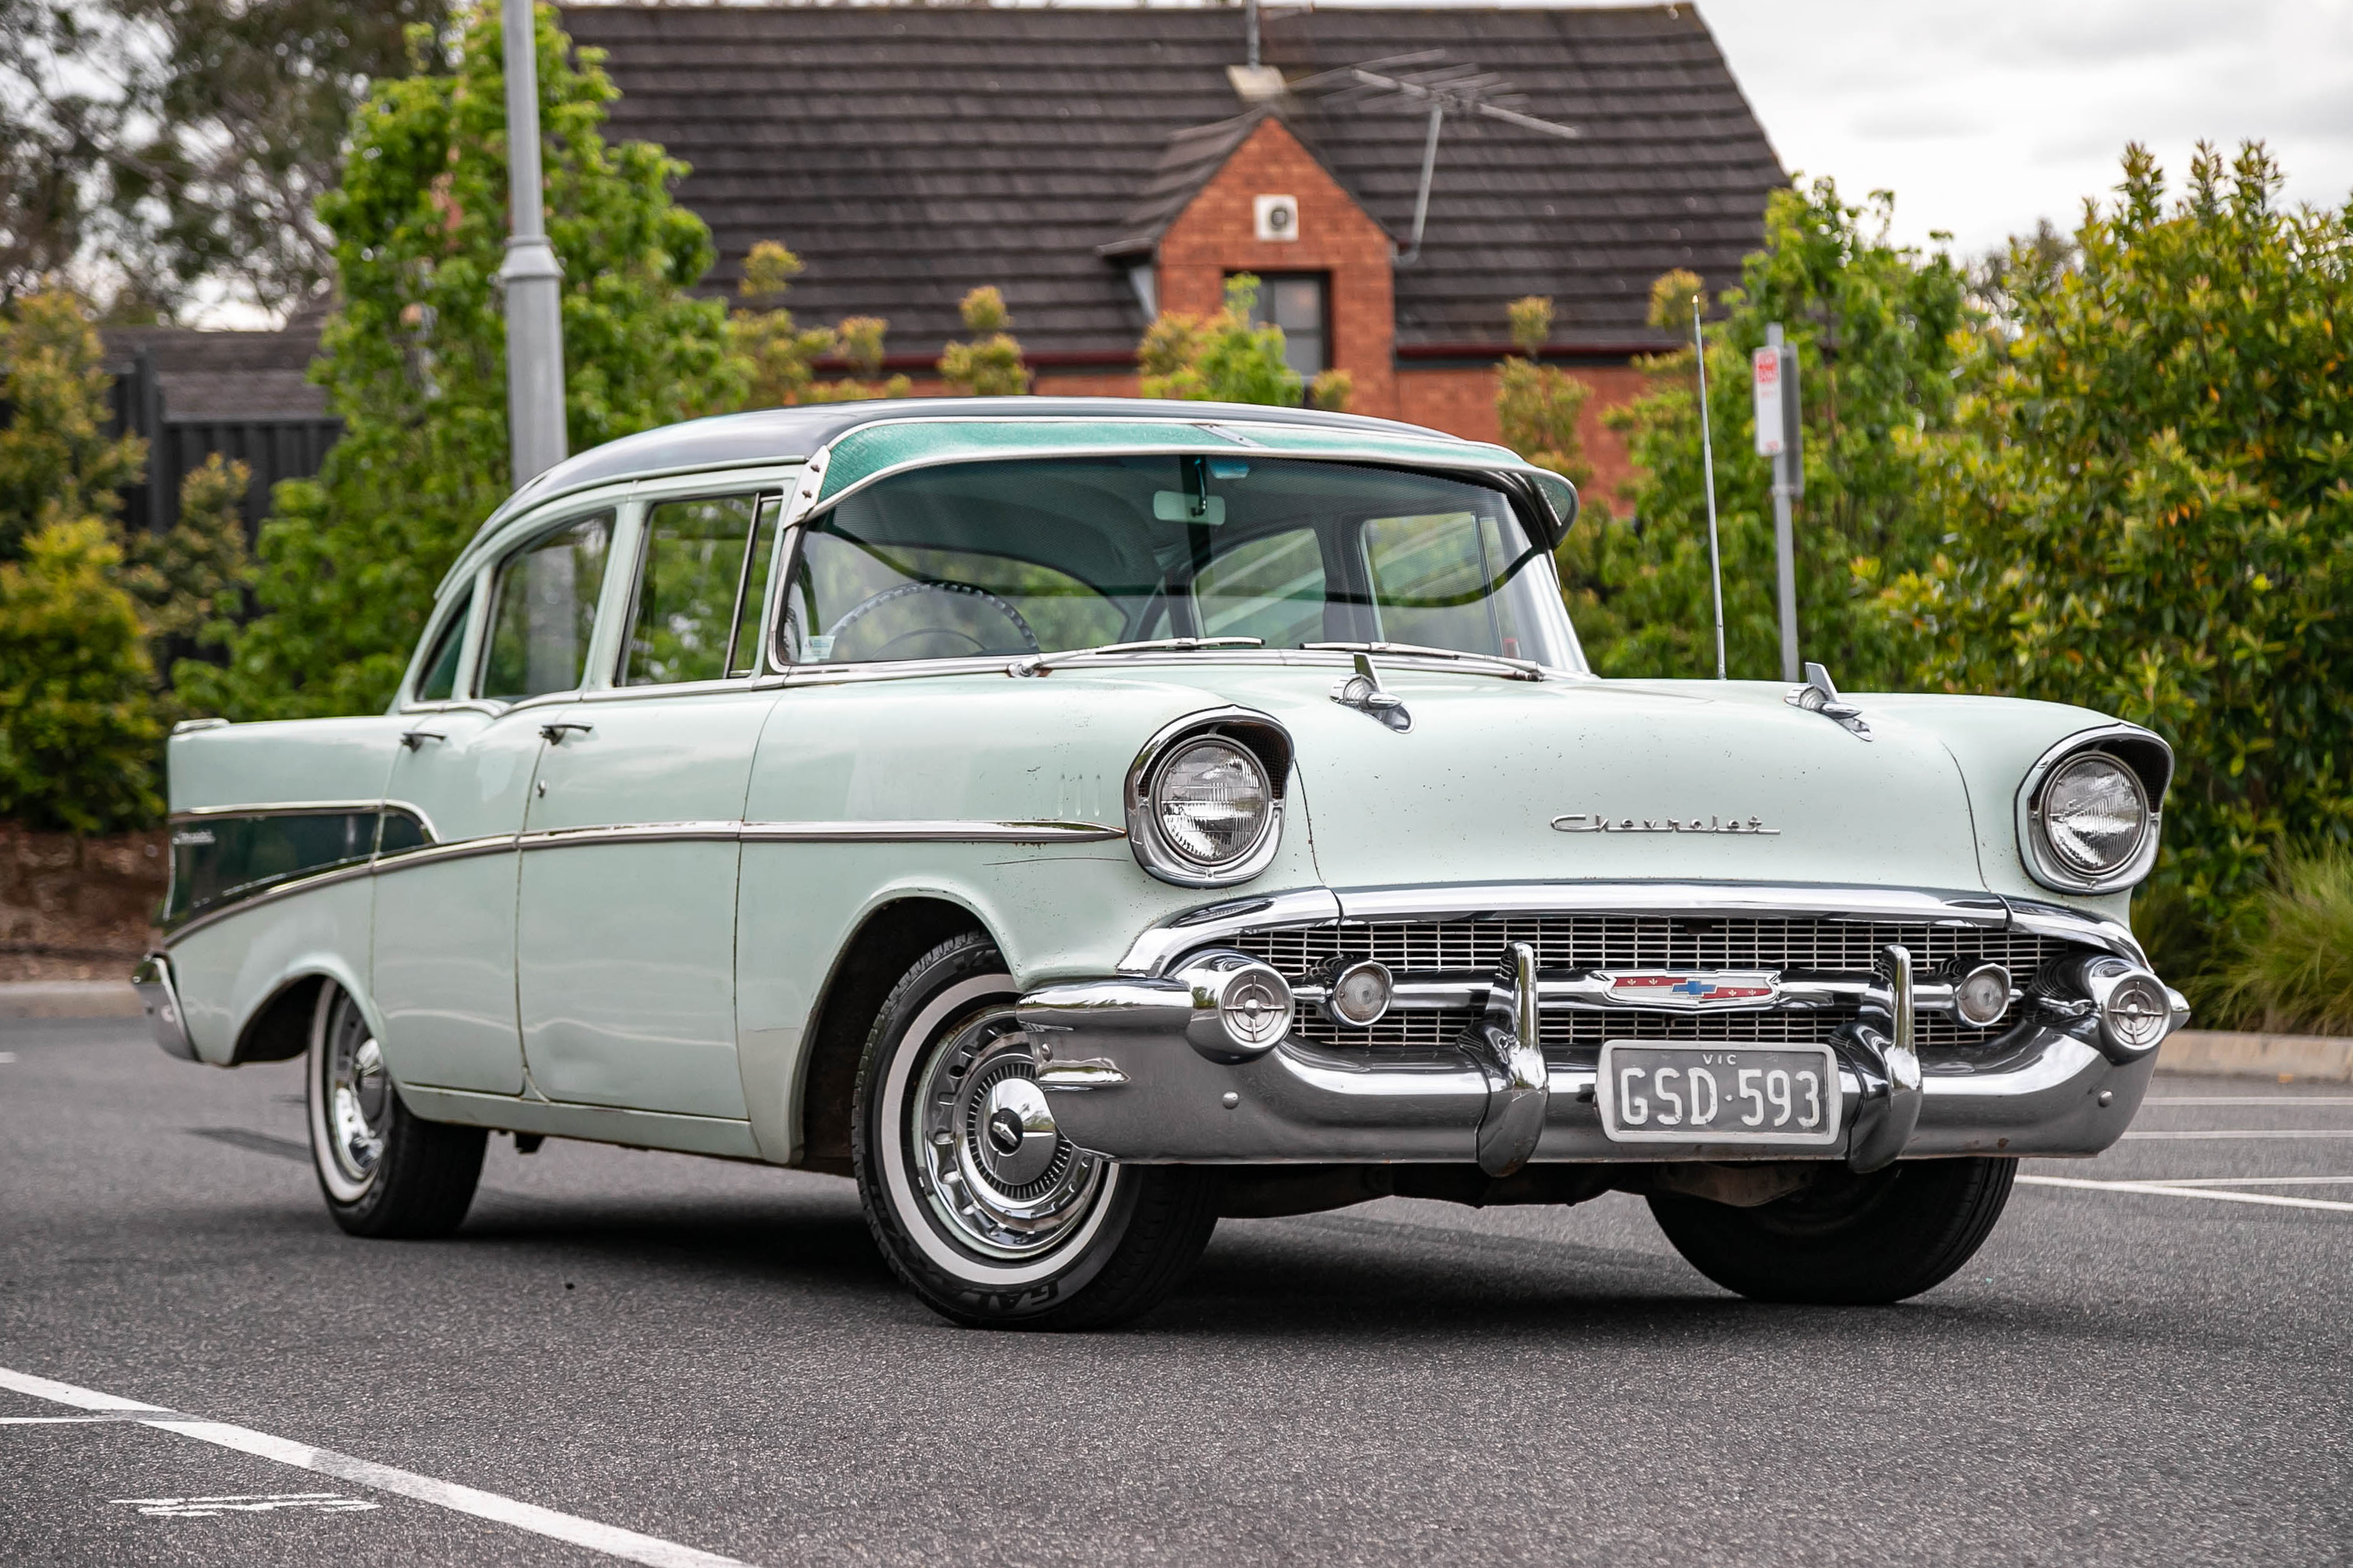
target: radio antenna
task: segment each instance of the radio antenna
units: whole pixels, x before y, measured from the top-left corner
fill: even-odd
[[[1720,681],[1728,679],[1726,672],[1722,575],[1706,383],[1704,332],[1701,317],[1701,296],[1695,292],[1692,298],[1699,410],[1703,441],[1703,461],[1706,495],[1709,547],[1714,599],[1716,677]]]

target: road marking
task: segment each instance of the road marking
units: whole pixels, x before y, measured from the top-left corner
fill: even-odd
[[[2147,1098],[2143,1101],[2144,1106],[2167,1105],[2204,1106],[2271,1105],[2353,1105],[2353,1096],[2213,1096]]]
[[[14,1064],[17,1059],[16,1052],[0,1051],[0,1065],[5,1065]]]
[[[157,1406],[0,1367],[0,1388],[84,1410],[120,1413],[150,1426],[385,1492],[511,1526],[653,1568],[745,1568],[738,1560],[480,1490],[225,1423],[210,1421]]]
[[[2337,1139],[2353,1138],[2353,1129],[2274,1130],[2147,1130],[2134,1129],[2121,1135],[2126,1139],[2151,1140],[2302,1139]]]
[[[267,1494],[195,1498],[114,1499],[115,1504],[134,1506],[146,1517],[193,1518],[216,1518],[227,1512],[266,1512],[305,1508],[323,1511],[358,1511],[377,1510],[382,1504],[332,1493],[303,1493],[300,1494]]]
[[[2353,1175],[2297,1175],[2257,1178],[2245,1177],[2229,1178],[2152,1178],[2162,1184],[2185,1187],[2210,1186],[2215,1187],[2353,1184]]]
[[[129,1415],[86,1415],[65,1416],[11,1416],[0,1417],[0,1426],[99,1424],[139,1421],[141,1417]]]
[[[2063,1188],[2163,1195],[2238,1203],[2353,1213],[2353,1204],[2274,1194],[2220,1190],[2209,1187],[2192,1187],[2158,1182],[2098,1181],[2021,1174],[2014,1179],[2021,1184]]]

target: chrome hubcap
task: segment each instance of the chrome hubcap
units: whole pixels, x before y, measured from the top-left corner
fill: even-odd
[[[364,1182],[375,1173],[383,1154],[392,1092],[384,1070],[380,1047],[356,1008],[344,997],[331,1022],[323,1068],[327,1130],[333,1156],[343,1174],[355,1182]]]
[[[999,1013],[965,1025],[937,1044],[921,1071],[909,1126],[915,1168],[933,1212],[955,1242],[985,1255],[1008,1258],[1030,1257],[1052,1247],[1086,1217],[1103,1185],[1107,1162],[1075,1147],[1059,1133],[1047,1097],[1036,1081],[1031,1042],[1014,1019]]]

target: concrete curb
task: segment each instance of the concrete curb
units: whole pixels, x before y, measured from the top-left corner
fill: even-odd
[[[55,981],[0,983],[0,1020],[143,1016],[143,1010],[137,994],[127,981]]]
[[[2275,1081],[2353,1082],[2353,1039],[2321,1037],[2184,1029],[2168,1037],[2160,1047],[2158,1066],[2162,1072],[2242,1078],[2257,1078]]]

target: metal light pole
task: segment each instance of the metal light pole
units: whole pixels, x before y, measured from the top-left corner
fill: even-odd
[[[511,452],[514,483],[518,489],[568,456],[565,415],[565,385],[560,305],[561,267],[545,235],[536,78],[533,0],[502,0],[512,219],[506,258],[498,274],[505,293]]]
[[[1795,683],[1801,678],[1797,619],[1792,501],[1803,493],[1802,441],[1796,350],[1786,342],[1781,323],[1768,323],[1767,345],[1756,351],[1752,358],[1756,452],[1774,458],[1773,486],[1782,669],[1783,679]]]

